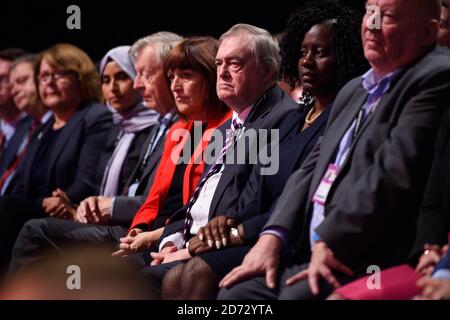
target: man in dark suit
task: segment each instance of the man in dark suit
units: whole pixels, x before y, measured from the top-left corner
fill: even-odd
[[[0,195],[5,195],[11,188],[14,184],[17,172],[24,157],[25,157],[32,134],[42,124],[49,120],[52,113],[42,104],[35,81],[34,69],[38,59],[38,55],[26,55],[14,60],[10,67],[10,76],[11,94],[18,109],[28,114],[28,117],[21,119],[16,129],[16,134],[12,138],[11,145],[17,145],[10,150],[9,145],[6,151],[2,154],[0,163]]]
[[[216,57],[217,73],[217,94],[234,112],[232,120],[224,124],[220,129],[222,133],[232,130],[237,135],[235,144],[226,139],[225,145],[230,147],[223,150],[218,157],[224,156],[223,161],[214,161],[206,168],[197,188],[184,211],[186,218],[165,227],[159,246],[160,252],[152,254],[153,260],[152,264],[162,264],[159,266],[147,268],[144,272],[151,278],[162,279],[166,271],[183,259],[190,257],[185,245],[187,240],[202,226],[201,221],[207,221],[217,215],[226,213],[238,204],[238,200],[246,184],[254,166],[255,155],[252,151],[258,150],[258,146],[264,148],[264,142],[256,136],[263,130],[277,129],[284,118],[299,108],[293,99],[284,93],[276,83],[280,60],[278,45],[267,31],[250,25],[240,24],[234,26],[220,38],[218,52]],[[270,144],[271,138],[269,134],[266,147]],[[264,43],[259,47],[255,43]],[[256,135],[248,135],[255,131]],[[166,263],[176,260],[174,263]]]
[[[384,268],[405,262],[413,245],[418,211],[432,162],[433,146],[440,120],[449,100],[450,86],[447,80],[450,75],[450,56],[446,50],[436,46],[441,1],[405,0],[368,0],[368,8],[362,24],[362,34],[365,56],[373,68],[363,76],[350,81],[338,94],[323,138],[316,146],[301,168],[291,176],[270,219],[256,244],[246,257],[242,265],[234,269],[221,281],[220,299],[306,299],[326,297],[334,288],[365,272],[369,266],[375,265]],[[279,260],[282,252],[288,254],[288,259]],[[236,284],[249,277],[255,278]]]
[[[18,153],[19,153],[22,145],[28,134],[32,124],[33,120],[30,116],[28,116],[24,113],[20,113],[20,115],[14,123],[14,133],[11,137],[6,146],[1,150],[0,159],[0,177],[7,171],[14,162]]]
[[[14,60],[21,57],[25,54],[24,50],[11,48],[0,51],[0,176],[6,172],[13,161],[32,123],[32,119],[29,117],[16,106],[11,90],[10,75],[10,70]]]

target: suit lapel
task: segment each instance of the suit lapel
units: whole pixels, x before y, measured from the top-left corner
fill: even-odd
[[[144,180],[151,172],[153,172],[157,164],[161,157],[162,153],[163,152],[158,152],[158,146],[155,146],[156,150],[153,151],[154,155],[150,156],[150,157],[140,180]]]
[[[395,83],[392,83],[391,88],[390,90],[386,92],[379,102],[374,111],[372,115],[367,118],[354,140],[348,156],[347,159],[350,158],[350,155],[354,148],[357,144],[358,141],[364,132],[372,122],[376,118],[380,117],[387,109],[387,105],[389,105],[393,96],[390,92],[395,85]],[[348,162],[346,160],[343,166]]]
[[[281,100],[280,96],[283,94],[281,89],[276,85],[269,89],[255,104],[246,121],[244,125],[247,128],[252,128],[259,124],[264,117],[271,111],[272,107],[276,104]]]
[[[68,139],[77,135],[75,134],[78,130],[82,130],[82,123],[83,117],[88,107],[86,107],[79,110],[78,109],[70,119],[67,124],[63,127],[59,137],[55,144],[54,148],[49,159],[48,166],[48,174],[47,178],[49,182],[49,180],[53,170],[53,168],[59,156],[64,149],[65,145],[69,143]]]
[[[373,121],[378,122],[378,119],[374,119],[377,118],[382,117],[383,113],[387,110],[386,106],[390,103],[392,95],[388,91],[381,99],[379,103],[376,107],[373,114],[367,118],[357,135],[353,141],[347,156],[344,162],[341,167],[340,171],[343,171],[351,160],[351,156],[359,140],[364,132],[369,126]],[[336,183],[343,175],[338,175],[334,184],[335,187],[338,183]],[[329,193],[331,194],[334,189],[332,185]]]
[[[135,167],[126,184],[127,187],[131,186],[138,178],[141,182],[150,171],[149,169],[148,169],[152,162],[153,163],[152,159],[155,158],[151,155],[150,154],[149,161],[143,171],[141,177],[136,176],[139,171],[143,161],[148,149],[149,145],[159,129],[159,125],[155,125],[150,132],[146,141],[144,145],[138,161]],[[158,150],[159,142],[163,139],[160,139],[154,149],[153,152],[154,153]]]
[[[161,158],[163,152],[163,148],[161,148],[161,144],[163,144],[165,139],[161,138],[155,146],[154,151],[153,149],[152,155],[150,155],[147,163],[143,171],[142,176],[141,178],[140,176],[140,181],[144,181],[155,169]],[[141,162],[139,162],[139,165],[141,165]],[[168,131],[167,129],[166,134]]]
[[[159,130],[160,126],[161,125],[154,125],[152,128],[144,145],[145,146],[142,151],[138,161],[138,165],[140,165],[143,161],[148,149],[150,144],[157,134]],[[161,140],[164,140],[162,137],[157,143],[154,148],[153,151],[156,150],[161,142]]]
[[[282,94],[281,89],[276,85],[268,90],[265,95],[260,98],[255,104],[244,125],[246,131],[251,128],[258,129],[261,127],[261,123],[266,115],[271,111],[273,106],[277,104]],[[216,212],[217,206],[225,191],[227,186],[234,180],[235,170],[240,164],[231,164],[227,166],[223,172],[213,196],[209,212],[210,218],[211,219],[213,214]],[[248,152],[247,147],[245,152]]]
[[[333,160],[332,158],[335,154],[342,138],[358,114],[366,99],[368,93],[361,87],[359,87],[357,92],[353,96],[341,113],[334,121],[326,132],[320,146],[320,154],[309,192],[309,197],[310,199],[317,188],[319,183],[329,164]]]
[[[7,148],[3,151],[2,158],[2,164],[6,167],[3,169],[7,169],[12,163],[15,159],[18,151],[24,140],[28,132],[28,130],[31,125],[31,118],[27,117],[21,119],[18,124],[16,130],[9,143]]]
[[[171,121],[167,126],[162,136],[157,142],[154,148],[153,147],[153,151],[156,155],[157,156],[151,155],[147,163],[147,167],[144,169],[143,178],[150,174],[158,164],[163,152],[165,141],[168,133],[172,125],[178,121],[179,117],[175,115],[175,116],[172,117]],[[155,126],[155,136],[159,130],[159,126]]]

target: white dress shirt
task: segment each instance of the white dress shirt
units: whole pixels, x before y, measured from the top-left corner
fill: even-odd
[[[196,201],[193,205],[190,212],[193,222],[190,231],[190,235],[196,235],[199,229],[207,224],[209,219],[209,212],[213,197],[222,175],[224,168],[223,164],[219,172],[213,175],[207,180],[202,188]],[[160,251],[167,242],[173,242],[178,249],[182,249],[184,246],[184,238],[182,232],[178,232],[168,236],[161,241],[159,249]],[[232,120],[237,119],[243,125],[253,106],[249,106],[242,111],[241,113],[233,112]],[[241,134],[245,129],[244,127]]]

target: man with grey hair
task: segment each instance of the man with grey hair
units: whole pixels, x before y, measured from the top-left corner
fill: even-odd
[[[376,6],[379,10],[367,10],[362,23],[362,37],[365,57],[372,67],[366,74],[350,81],[337,95],[324,135],[305,161],[300,169],[292,174],[275,208],[258,241],[245,258],[243,263],[222,279],[219,299],[319,299],[327,297],[334,289],[368,272],[406,263],[414,242],[419,210],[433,157],[433,148],[442,115],[447,108],[450,95],[450,56],[447,50],[437,46],[440,8],[440,0],[367,0],[367,6]],[[371,23],[381,13],[381,29],[371,27]]]
[[[232,119],[218,129],[224,132],[231,127],[232,133],[239,129],[234,145],[232,156],[227,155],[223,162],[215,162],[205,171],[184,212],[184,219],[166,226],[159,245],[160,253],[153,253],[152,267],[146,268],[144,272],[155,286],[156,298],[159,293],[159,286],[167,271],[180,263],[183,257],[190,258],[186,244],[208,220],[218,217],[227,220],[237,207],[244,188],[253,169],[252,152],[266,143],[257,134],[263,130],[278,129],[281,121],[298,107],[294,100],[283,92],[276,82],[280,63],[279,48],[277,42],[266,30],[248,24],[237,24],[219,38],[219,48],[216,56],[217,76],[216,90],[220,99],[234,111]],[[222,245],[228,245],[242,234],[243,230],[234,225],[226,228],[224,236],[232,240]],[[269,137],[265,147],[271,142]],[[248,135],[253,131],[257,135]],[[244,142],[248,138],[248,144]]]
[[[163,66],[164,60],[173,47],[183,39],[174,33],[166,32],[159,32],[138,40],[130,49],[130,53],[135,62],[137,75],[135,81],[135,88],[140,91],[144,101],[147,106],[157,111],[163,116],[169,112],[175,110],[175,105],[173,95],[168,87],[165,79]]]
[[[163,151],[166,134],[172,125],[177,119],[175,102],[166,82],[163,67],[164,61],[170,51],[174,47],[183,39],[179,36],[169,32],[159,32],[138,40],[129,50],[134,60],[137,75],[134,81],[134,87],[139,91],[147,106],[159,112],[159,125],[154,126],[144,147],[137,165],[127,184],[127,193],[113,198],[100,196],[91,197],[81,202],[77,210],[76,221],[48,218],[31,220],[25,224],[16,242],[12,255],[12,261],[10,267],[10,275],[15,274],[27,265],[43,257],[39,254],[44,250],[61,251],[65,245],[90,244],[107,244],[115,248],[119,247],[119,239],[124,236],[133,237],[142,231],[135,228],[129,232],[128,228],[135,214],[144,202],[153,183],[155,173]]]

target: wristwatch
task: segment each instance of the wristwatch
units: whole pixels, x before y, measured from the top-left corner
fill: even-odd
[[[235,241],[238,245],[242,245],[243,244],[243,240],[241,238],[239,234],[239,230],[237,228],[233,227],[230,229],[230,233],[232,237],[233,237]]]

